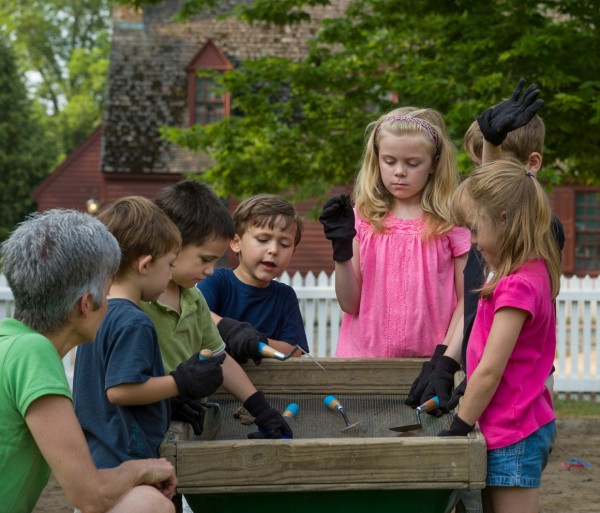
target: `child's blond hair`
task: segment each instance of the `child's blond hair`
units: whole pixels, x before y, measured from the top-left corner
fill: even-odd
[[[508,133],[506,138],[501,146],[504,157],[514,158],[524,164],[528,163],[530,155],[535,152],[542,154],[545,136],[545,125],[541,117],[536,114],[527,124]],[[482,156],[484,138],[477,121],[474,121],[470,126],[465,134],[463,142],[463,146],[466,151],[471,152],[480,160]]]
[[[121,248],[122,254],[119,270],[115,276],[115,281],[123,279],[137,258],[146,255],[150,255],[155,259],[162,257],[172,250],[179,250],[181,246],[181,235],[178,228],[160,208],[148,199],[140,196],[130,196],[119,200],[102,211],[97,217],[109,230],[117,240]]]
[[[549,200],[544,190],[534,176],[523,164],[513,160],[498,160],[483,165],[475,170],[470,176],[461,183],[454,195],[452,214],[455,223],[477,230],[477,219],[486,218],[496,229],[495,267],[492,279],[481,288],[483,298],[489,296],[494,290],[500,279],[512,273],[533,258],[542,258],[546,263],[552,287],[552,300],[556,297],[559,291],[561,273],[559,252],[551,226],[552,213]]]
[[[385,133],[399,136],[414,134],[424,134],[430,142],[434,171],[421,193],[421,205],[427,222],[424,237],[442,234],[452,228],[450,217],[450,198],[458,183],[458,174],[455,157],[455,147],[447,135],[445,123],[441,114],[433,109],[410,107],[402,107],[387,113],[367,127],[367,139],[361,168],[355,182],[353,197],[358,214],[372,225],[376,232],[385,232],[384,220],[392,207],[393,195],[383,186],[378,161],[380,140]]]

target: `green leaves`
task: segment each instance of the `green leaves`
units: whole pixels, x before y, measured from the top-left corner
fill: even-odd
[[[271,57],[246,62],[221,78],[223,86],[232,93],[232,118],[201,129],[168,131],[168,138],[194,150],[207,151],[215,162],[204,176],[223,193],[241,197],[263,191],[284,192],[296,199],[313,197],[326,191],[331,185],[352,183],[360,163],[366,124],[393,107],[392,96],[397,95],[400,105],[431,106],[445,114],[449,133],[459,148],[467,128],[481,111],[509,96],[520,76],[540,85],[546,105],[541,112],[547,127],[544,174],[549,184],[573,180],[600,183],[600,132],[597,127],[600,120],[600,41],[595,30],[600,24],[600,12],[594,0],[557,1],[551,0],[507,0],[500,2],[377,0],[353,0],[344,14],[322,21],[305,59],[297,62]],[[328,3],[319,1],[256,0],[239,4],[232,14],[252,23],[295,24],[311,12],[307,7]],[[463,173],[470,169],[469,158],[458,157]],[[211,3],[193,0],[186,2],[189,15],[191,7]]]

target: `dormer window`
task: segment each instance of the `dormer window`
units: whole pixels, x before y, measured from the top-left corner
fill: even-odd
[[[203,125],[214,123],[230,115],[230,94],[222,92],[217,86],[213,78],[198,75],[198,71],[205,70],[225,71],[233,68],[232,64],[210,39],[199,51],[186,68],[188,79],[188,97],[189,121],[190,125],[198,124]]]

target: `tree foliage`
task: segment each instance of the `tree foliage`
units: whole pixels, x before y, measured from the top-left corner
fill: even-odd
[[[270,57],[245,62],[219,79],[223,87],[232,93],[233,115],[212,126],[164,129],[165,137],[189,149],[208,151],[216,163],[204,175],[221,193],[242,196],[262,191],[293,190],[296,198],[311,197],[328,189],[332,184],[351,183],[359,165],[367,123],[394,106],[389,93],[397,93],[401,105],[430,106],[445,114],[449,132],[459,147],[465,130],[481,110],[507,97],[520,77],[539,83],[546,105],[541,113],[547,126],[544,179],[552,183],[600,183],[600,143],[600,40],[596,31],[600,21],[600,11],[595,0],[505,0],[501,2],[478,2],[466,0],[425,0],[418,2],[403,0],[353,0],[344,16],[323,21],[306,59],[300,62]],[[253,23],[264,21],[271,24],[296,23],[308,15],[310,5],[330,3],[323,0],[259,0],[241,3],[232,14]],[[187,16],[216,2],[203,0],[186,0],[183,12]],[[461,161],[465,171],[467,166],[463,154]]]
[[[9,41],[16,55],[20,72],[27,76],[30,93],[44,108],[39,111],[43,118],[41,122],[47,129],[47,137],[55,142],[58,160],[63,158],[85,140],[100,122],[103,110],[106,78],[108,66],[109,40],[112,0],[4,0],[0,5],[1,30]]]
[[[0,114],[0,180],[2,184],[0,188],[0,240],[4,240],[15,225],[34,209],[30,196],[31,191],[47,173],[53,156],[51,149],[45,144],[42,130],[36,119],[34,106],[28,98],[25,86],[19,77],[14,55],[4,41],[0,37]]]

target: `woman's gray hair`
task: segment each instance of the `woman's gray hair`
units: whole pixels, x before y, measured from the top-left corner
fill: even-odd
[[[41,333],[53,333],[66,326],[70,315],[79,299],[88,291],[98,308],[102,303],[106,292],[106,284],[118,270],[121,254],[118,242],[102,223],[90,215],[73,210],[56,209],[41,213],[33,214],[17,227],[1,246],[2,268],[14,297],[14,318]]]

